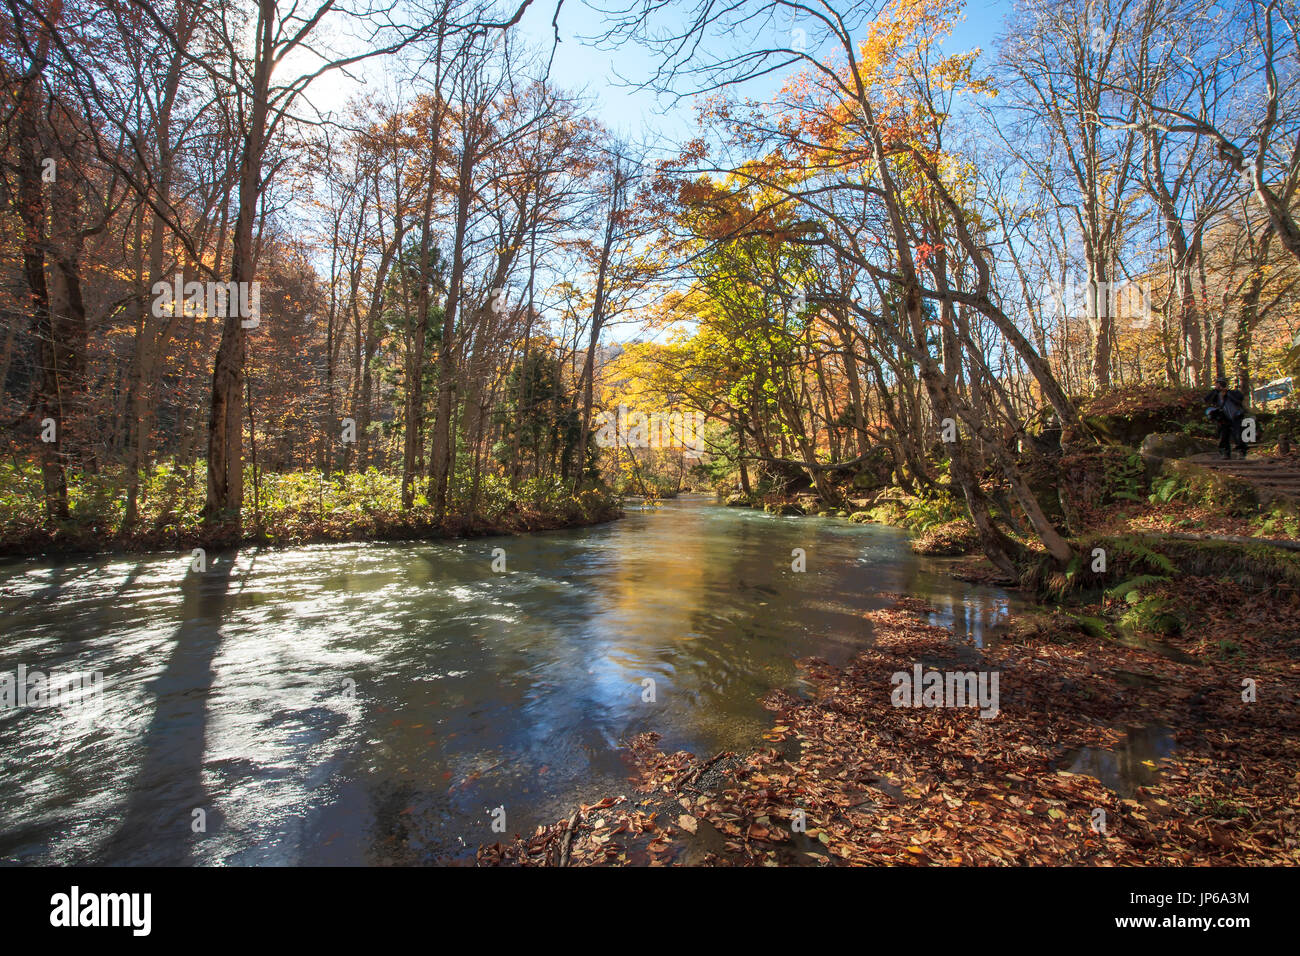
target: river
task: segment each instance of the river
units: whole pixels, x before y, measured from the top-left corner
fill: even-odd
[[[504,839],[490,825],[503,815],[508,836],[567,816],[578,803],[630,791],[623,743],[644,730],[661,733],[663,749],[712,753],[758,747],[773,718],[758,702],[772,687],[801,692],[795,659],[812,654],[839,664],[872,639],[862,612],[887,605],[886,592],[904,592],[929,600],[939,622],[982,643],[1004,622],[1012,601],[1004,591],[964,584],[909,551],[904,532],[823,518],[785,518],[681,498],[656,507],[630,507],[626,518],[597,527],[521,536],[437,542],[330,545],[209,555],[204,573],[192,571],[189,555],[118,556],[82,562],[24,561],[0,567],[0,674],[99,672],[102,691],[90,701],[56,708],[0,708],[0,859],[7,862],[194,865],[468,863],[478,845]],[[807,569],[794,569],[800,548]]]

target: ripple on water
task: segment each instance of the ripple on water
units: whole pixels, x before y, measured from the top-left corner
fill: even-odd
[[[710,754],[759,746],[772,718],[758,702],[771,687],[800,688],[796,659],[812,655],[841,662],[872,639],[865,612],[884,605],[886,591],[928,598],[944,620],[979,637],[1007,612],[1007,595],[934,575],[894,529],[787,518],[684,500],[668,503],[602,527],[462,542],[328,545],[290,550],[210,554],[206,573],[190,572],[188,554],[78,563],[25,562],[0,570],[0,604],[6,623],[0,670],[66,664],[105,672],[105,711],[102,724],[31,712],[0,716],[0,756],[9,786],[0,791],[0,858],[47,862],[274,863],[398,863],[469,859],[478,843],[495,840],[485,811],[506,806],[509,832],[522,832],[568,814],[576,803],[628,789],[620,746],[644,730],[663,734],[662,747]],[[505,547],[508,572],[491,572],[491,551]],[[191,834],[191,812],[206,810],[207,834]],[[793,548],[807,552],[807,572],[791,570]]]

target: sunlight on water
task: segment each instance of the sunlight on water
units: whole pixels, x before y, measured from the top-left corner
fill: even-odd
[[[883,592],[913,593],[933,603],[935,621],[983,643],[1005,619],[1012,604],[1006,593],[959,583],[911,554],[898,530],[817,519],[787,519],[685,499],[639,510],[608,526],[528,536],[431,543],[351,544],[210,555],[206,573],[191,573],[188,554],[74,563],[24,562],[0,569],[0,670],[100,671],[104,689],[101,708],[0,711],[0,754],[7,786],[0,795],[0,858],[8,861],[187,864],[408,863],[471,859],[475,846],[501,838],[490,830],[491,809],[504,805],[510,835],[566,815],[577,803],[628,790],[619,744],[648,729],[664,734],[663,747],[706,753],[757,746],[772,717],[757,702],[773,686],[799,691],[795,658],[812,655],[840,663],[871,640],[863,612],[884,605]],[[807,572],[791,571],[791,549],[806,550]],[[491,571],[492,549],[505,548],[507,572]],[[654,680],[655,702],[642,701],[646,679]]]

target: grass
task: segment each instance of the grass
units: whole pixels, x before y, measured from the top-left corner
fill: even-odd
[[[0,555],[76,551],[182,549],[199,545],[244,542],[277,545],[324,541],[405,539],[530,531],[597,523],[620,515],[618,500],[605,489],[585,489],[575,496],[559,479],[530,479],[512,491],[503,476],[484,475],[475,507],[470,508],[467,480],[456,480],[446,516],[438,516],[421,493],[409,510],[401,507],[401,478],[372,468],[363,472],[326,475],[314,470],[260,474],[255,495],[251,471],[244,472],[245,497],[239,535],[229,528],[206,527],[202,521],[205,487],[202,462],[192,470],[161,466],[142,476],[138,520],[130,527],[125,526],[126,504],[124,473],[118,469],[80,477],[69,484],[69,519],[49,522],[44,519],[39,468],[34,464],[0,464]]]

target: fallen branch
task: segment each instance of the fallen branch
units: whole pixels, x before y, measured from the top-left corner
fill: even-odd
[[[1145,536],[1170,538],[1171,539],[1218,542],[1242,545],[1266,545],[1292,551],[1300,552],[1300,540],[1262,538],[1234,535],[1220,535],[1205,533],[1159,532],[1146,532]]]
[[[568,821],[561,847],[560,857],[558,867],[567,867],[570,857],[572,844],[576,829],[576,825],[580,815],[580,810],[575,809]]]
[[[693,784],[699,777],[720,760],[730,756],[734,756],[734,752],[728,751],[723,751],[706,761],[684,771],[667,784],[666,789],[675,789],[682,785]]]

